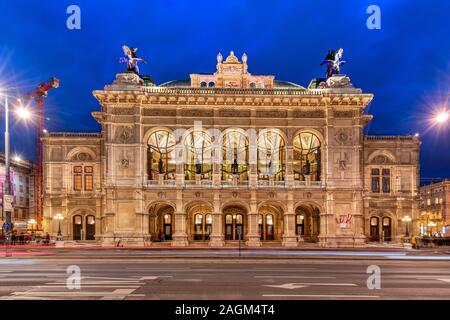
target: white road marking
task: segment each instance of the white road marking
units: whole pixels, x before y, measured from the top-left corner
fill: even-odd
[[[137,290],[133,288],[131,289],[117,289],[111,292],[105,291],[93,291],[89,292],[77,291],[63,291],[43,292],[45,291],[39,292],[35,291],[19,292],[13,292],[12,295],[19,296],[32,296],[49,297],[72,296],[89,296],[96,297],[94,296],[105,297],[103,296],[118,297],[126,296]]]
[[[277,278],[292,278],[317,279],[336,279],[336,277],[328,276],[301,276],[291,275],[293,276],[286,275],[282,275],[278,276],[274,275],[275,276],[254,276],[254,278],[270,278],[268,279]]]
[[[262,285],[264,286],[277,288],[288,289],[294,289],[312,286],[357,286],[356,284],[350,283],[284,283],[286,284],[276,285]]]
[[[374,295],[324,295],[304,294],[291,294],[293,295],[285,294],[264,294],[261,296],[266,297],[295,297],[316,298],[357,298],[355,299],[364,298],[380,298],[380,296]]]

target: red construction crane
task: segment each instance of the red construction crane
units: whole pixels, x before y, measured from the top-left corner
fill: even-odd
[[[35,90],[29,93],[26,97],[28,99],[34,99],[37,106],[37,122],[35,138],[36,140],[36,154],[35,177],[35,186],[34,190],[35,198],[35,215],[37,223],[37,229],[41,231],[42,225],[43,201],[43,171],[42,167],[43,153],[42,141],[41,140],[44,129],[44,105],[45,99],[48,95],[48,91],[54,88],[59,88],[60,80],[53,76],[48,82],[44,82],[38,85]]]

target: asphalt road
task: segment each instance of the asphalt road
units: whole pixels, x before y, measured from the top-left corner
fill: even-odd
[[[144,251],[98,250],[63,250],[49,255],[0,258],[0,300],[19,299],[161,299],[180,300],[225,299],[243,300],[252,299],[396,299],[450,299],[450,257],[445,254],[409,256],[399,252],[392,256],[388,253],[356,253],[350,252],[343,256],[337,251],[330,251],[327,256],[320,253],[291,257],[274,255],[270,257],[260,258],[247,252],[241,258],[229,251],[226,257],[201,255],[198,251],[195,258],[178,253],[176,258],[160,256],[156,253],[147,257]],[[373,271],[368,272],[368,266],[380,267],[380,289],[368,289],[367,282]],[[368,284],[375,286],[379,283],[372,277]],[[76,278],[78,267],[81,276]]]

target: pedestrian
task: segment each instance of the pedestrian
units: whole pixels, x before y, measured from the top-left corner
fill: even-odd
[[[158,236],[159,241],[162,242],[163,240],[164,235],[163,234],[162,230],[160,230]]]
[[[48,246],[50,243],[50,236],[48,232],[47,231],[45,239],[45,242]]]

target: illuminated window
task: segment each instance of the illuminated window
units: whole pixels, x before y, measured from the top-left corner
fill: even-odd
[[[294,148],[294,158],[293,163],[294,177],[296,180],[300,180],[304,181],[306,176],[310,176],[312,181],[320,181],[321,144],[319,138],[315,134],[308,132],[301,132],[295,137],[293,142]]]
[[[175,179],[175,166],[174,151],[176,142],[174,136],[169,132],[164,130],[160,130],[151,134],[151,135],[148,141],[147,160],[148,180],[158,180],[159,174],[163,174],[165,179]]]
[[[202,131],[192,131],[185,139],[184,143],[185,153],[185,157],[184,161],[185,165],[185,180],[194,180],[196,175],[200,175],[204,179],[212,179],[212,141],[210,136],[206,132]]]
[[[242,180],[248,180],[248,167],[249,157],[248,140],[247,136],[243,133],[239,131],[229,131],[223,135],[223,146],[222,144],[223,151],[222,174],[222,179],[225,180],[230,179],[232,175],[236,175]]]
[[[284,181],[285,163],[285,143],[278,129],[268,129],[262,131],[259,135],[257,140],[258,150],[258,178],[261,180],[268,180],[269,176],[273,176],[276,181]]]
[[[73,185],[74,191],[82,191],[83,189],[83,180],[84,182],[84,190],[87,191],[92,191],[93,189],[93,167],[91,166],[85,166],[83,170],[83,166],[74,166],[73,169]]]
[[[74,173],[73,178],[73,186],[75,191],[81,191],[82,189],[82,166],[75,166],[73,170]]]

